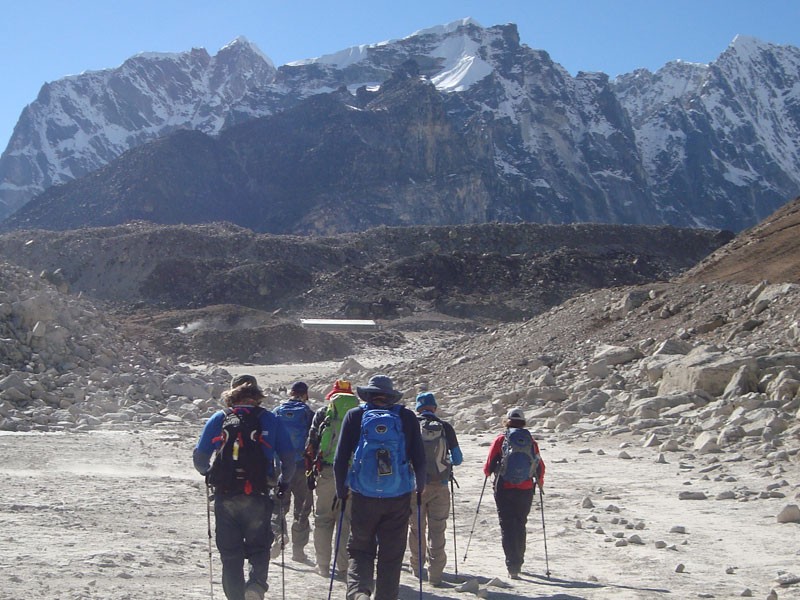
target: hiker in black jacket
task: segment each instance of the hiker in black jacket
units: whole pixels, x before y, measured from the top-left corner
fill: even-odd
[[[406,546],[411,495],[415,488],[420,495],[426,482],[424,449],[415,413],[397,403],[403,393],[393,389],[393,381],[385,375],[375,375],[366,386],[357,386],[357,394],[364,404],[349,411],[343,421],[334,462],[334,469],[337,497],[342,501],[350,500],[352,506],[350,538],[347,547],[349,562],[347,578],[347,600],[397,600],[401,568]],[[377,577],[374,571],[377,557]]]

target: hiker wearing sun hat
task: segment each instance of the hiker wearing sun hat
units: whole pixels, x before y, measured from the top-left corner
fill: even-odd
[[[421,569],[427,558],[428,566],[428,582],[436,588],[442,585],[442,574],[447,561],[447,556],[445,550],[447,521],[450,509],[450,490],[448,485],[452,476],[452,467],[461,464],[463,458],[454,429],[450,424],[437,416],[438,404],[434,394],[430,392],[422,392],[416,396],[415,408],[426,455],[426,471],[427,481],[419,506],[413,500],[408,543],[411,555],[410,565],[416,577],[421,577]]]
[[[518,579],[524,559],[526,543],[526,529],[527,519],[533,500],[535,485],[543,486],[545,467],[540,455],[538,445],[526,427],[525,412],[518,406],[509,410],[506,416],[505,431],[496,437],[491,446],[484,468],[485,477],[494,476],[494,494],[501,530],[501,535],[506,565],[511,579]]]
[[[337,497],[351,506],[351,529],[347,549],[349,560],[347,578],[347,600],[394,600],[398,598],[401,567],[406,548],[406,540],[412,493],[415,487],[419,496],[425,488],[425,453],[415,414],[398,403],[403,394],[394,388],[391,378],[385,375],[374,375],[365,386],[357,386],[356,391],[363,404],[349,411],[343,421],[334,462],[335,481]]]
[[[269,492],[276,482],[275,460],[279,458],[282,472],[277,484],[279,491],[286,491],[295,469],[294,455],[289,435],[275,415],[261,406],[264,395],[253,375],[240,375],[233,378],[230,389],[224,392],[222,398],[226,407],[212,415],[206,423],[193,453],[193,463],[198,472],[206,476],[206,484],[214,490],[215,537],[222,564],[222,587],[228,599],[262,599],[268,588],[269,550],[273,536],[270,525],[270,517],[273,511],[273,500]],[[243,571],[245,560],[250,564],[247,581]],[[211,537],[210,508],[209,504],[209,542]]]

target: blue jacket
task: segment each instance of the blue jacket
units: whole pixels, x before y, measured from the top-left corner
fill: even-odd
[[[260,416],[263,438],[270,447],[264,447],[264,451],[272,471],[267,473],[270,478],[275,475],[274,459],[277,456],[281,463],[281,481],[291,481],[296,468],[293,448],[287,432],[277,417],[267,409],[263,409]],[[221,436],[223,422],[226,414],[225,410],[219,410],[206,423],[193,453],[193,460],[194,466],[199,473],[205,475],[209,468],[211,456],[221,445],[221,440],[213,441]]]

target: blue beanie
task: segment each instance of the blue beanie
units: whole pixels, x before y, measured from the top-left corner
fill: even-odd
[[[437,407],[437,403],[433,394],[433,393],[427,392],[417,394],[416,399],[416,410],[418,411],[422,408],[428,406]]]

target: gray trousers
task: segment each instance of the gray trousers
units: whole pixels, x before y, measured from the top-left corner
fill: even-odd
[[[347,547],[349,562],[347,578],[347,600],[353,600],[358,592],[371,594],[372,600],[397,600],[399,591],[399,583],[403,558],[405,553],[410,513],[410,493],[394,498],[370,498],[352,492],[349,499],[352,511],[351,532]]]
[[[310,534],[310,522],[309,518],[313,508],[313,495],[306,482],[304,465],[302,463],[297,466],[289,491],[281,506],[276,501],[272,527],[275,537],[276,543],[280,543],[280,530],[287,531],[285,515],[289,513],[292,502],[294,506],[291,530],[291,539],[293,552],[301,552],[308,542]]]

